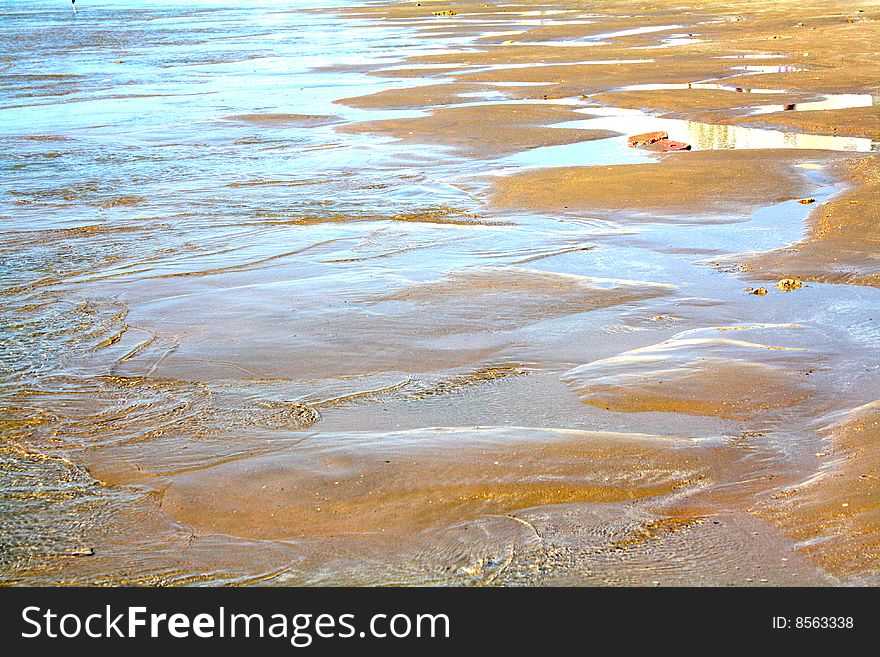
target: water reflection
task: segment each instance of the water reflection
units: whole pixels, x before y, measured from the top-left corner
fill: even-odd
[[[791,201],[744,217],[689,217],[679,223],[627,222],[603,213],[557,216],[521,211],[498,213],[482,204],[480,176],[509,167],[653,161],[650,155],[625,146],[625,134],[661,129],[700,148],[820,148],[867,151],[866,140],[811,137],[663,119],[636,112],[585,107],[583,120],[559,126],[611,129],[623,136],[584,144],[533,150],[502,160],[460,158],[443,149],[336,131],[338,124],[423,113],[351,108],[334,100],[427,81],[383,79],[364,70],[407,67],[405,56],[461,52],[505,26],[584,24],[597,18],[524,11],[516,19],[459,16],[483,29],[423,37],[406,21],[347,20],[305,10],[328,2],[230,4],[226,2],[109,2],[83,7],[77,19],[42,2],[0,0],[0,174],[0,272],[3,276],[0,345],[3,444],[0,448],[0,578],[3,582],[186,583],[478,581],[532,530],[506,513],[528,504],[601,501],[606,519],[588,526],[603,546],[624,544],[655,516],[657,499],[755,479],[754,466],[730,469],[739,453],[724,446],[735,424],[676,418],[642,420],[583,405],[559,377],[572,368],[663,341],[690,327],[796,313],[820,325],[822,348],[865,363],[867,374],[848,372],[830,387],[842,397],[874,372],[878,336],[864,309],[878,307],[875,291],[809,287],[769,305],[742,293],[742,282],[706,266],[704,259],[739,249],[770,249],[798,238],[808,208]],[[392,498],[414,529],[390,548],[365,520]],[[692,563],[693,543],[663,549],[662,562]],[[760,450],[807,442],[784,432],[757,446]],[[201,514],[190,493],[205,494],[222,525]],[[591,39],[610,39],[675,28],[608,31]],[[309,539],[252,542],[246,535],[274,537],[305,531]],[[707,535],[712,551],[738,557],[739,552]],[[525,102],[585,105],[575,98]],[[427,16],[418,23],[442,28],[444,22]],[[442,515],[432,533],[415,531]]]
[[[838,110],[869,107],[880,105],[880,96],[875,96],[868,94],[830,94],[824,95],[823,100],[782,105],[769,105],[753,109],[751,114],[764,114],[782,111],[809,111]]]
[[[541,147],[517,154],[506,159],[505,163],[515,166],[536,167],[587,166],[646,162],[655,160],[649,153],[627,147],[626,136],[657,131],[667,131],[669,139],[690,144],[694,150],[773,149],[794,149],[869,152],[878,150],[878,145],[865,138],[818,135],[745,127],[737,125],[711,124],[693,121],[657,117],[638,110],[596,107],[575,110],[594,117],[588,119],[557,124],[559,129],[593,129],[619,132],[622,136],[601,140],[564,145]]]

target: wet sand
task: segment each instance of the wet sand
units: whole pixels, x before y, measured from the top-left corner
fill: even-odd
[[[870,584],[874,581],[868,574],[875,571],[880,554],[876,529],[878,520],[877,497],[878,430],[880,426],[877,403],[872,403],[841,414],[838,419],[822,432],[826,439],[826,448],[815,456],[822,464],[813,477],[774,495],[774,502],[765,513],[770,518],[782,523],[786,531],[804,545],[804,553],[825,570],[855,583]]]
[[[797,170],[787,167],[785,159],[803,161],[803,153],[777,156],[769,163],[762,151],[738,151],[733,154],[715,151],[699,151],[685,154],[669,154],[658,163],[604,167],[564,167],[525,172],[497,179],[490,192],[494,205],[504,209],[524,208],[536,212],[588,212],[592,210],[624,210],[647,213],[655,220],[658,214],[676,216],[706,214],[748,216],[760,206],[803,197],[810,189],[808,181],[798,179]]]
[[[781,277],[781,273],[810,281],[878,286],[880,282],[880,268],[877,257],[877,243],[878,208],[876,202],[880,188],[877,157],[873,156],[859,160],[838,174],[849,183],[849,191],[812,213],[807,238],[790,248],[750,257],[743,262],[744,268],[757,278],[770,279]]]
[[[878,583],[877,404],[880,396],[877,186],[880,10],[868,3],[699,2],[687,8],[618,1],[590,3],[522,1],[513,6],[468,2],[316,2],[292,12],[268,3],[242,10],[225,6],[103,7],[78,13],[6,11],[0,40],[11,53],[33,40],[52,43],[68,63],[16,54],[3,59],[0,150],[7,190],[0,201],[4,266],[0,448],[0,581],[9,584],[841,585]],[[626,136],[655,130],[693,145],[689,152],[659,153],[628,147]]]
[[[569,144],[614,136],[614,132],[595,130],[561,130],[554,128],[550,124],[581,118],[570,109],[563,106],[525,105],[508,105],[493,111],[493,123],[485,123],[485,107],[439,108],[428,117],[356,123],[349,128],[352,132],[387,135],[396,139],[417,144],[434,144],[453,147],[458,151],[476,158],[497,157],[538,147]]]

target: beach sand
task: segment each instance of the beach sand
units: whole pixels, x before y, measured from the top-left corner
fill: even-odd
[[[1,581],[28,584],[832,585],[879,582],[880,512],[876,468],[880,390],[880,176],[880,7],[871,2],[593,2],[521,0],[512,6],[478,2],[371,2],[270,13],[279,25],[215,24],[210,48],[175,48],[207,14],[167,9],[171,44],[156,60],[134,47],[137,29],[101,54],[121,63],[100,83],[55,72],[44,62],[11,60],[21,95],[0,109],[13,123],[3,141],[7,178],[3,255],[13,263],[5,290],[2,472]],[[628,147],[627,136],[661,129],[693,150],[662,154]],[[68,94],[93,110],[80,129],[59,120],[52,107]],[[121,101],[130,79],[139,79],[157,96]],[[87,66],[103,66],[85,45],[59,38]],[[285,34],[333,34],[302,45]],[[40,27],[22,22],[21,40]]]

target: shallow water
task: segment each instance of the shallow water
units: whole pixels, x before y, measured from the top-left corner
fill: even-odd
[[[686,143],[694,150],[790,149],[865,152],[877,151],[879,146],[870,139],[808,134],[721,124],[712,124],[687,120],[658,117],[637,110],[597,107],[577,111],[598,116],[593,118],[556,124],[560,129],[605,130],[622,133],[620,137],[563,145],[541,147],[519,153],[509,158],[510,162],[518,166],[543,167],[584,166],[631,164],[653,161],[652,153],[628,147],[626,135],[641,134],[657,131],[665,131],[670,139]]]
[[[425,115],[422,110],[360,109],[334,101],[389,89],[437,82],[383,78],[411,56],[462,51],[499,26],[589,24],[601,18],[548,13],[463,17],[484,30],[424,37],[408,23],[309,11],[339,2],[279,3],[157,2],[88,4],[76,15],[41,3],[1,1],[0,6],[0,143],[3,303],[1,336],[3,437],[0,459],[0,580],[29,583],[615,583],[739,581],[768,554],[789,554],[793,546],[772,528],[717,500],[768,494],[814,467],[819,417],[874,398],[880,336],[867,309],[880,307],[876,289],[818,285],[764,299],[743,292],[748,282],[724,265],[732,254],[787,246],[801,238],[808,207],[787,199],[739,216],[647,216],[640,211],[554,215],[494,210],[484,198],[488,178],[535,167],[655,162],[657,157],[625,146],[626,134],[661,129],[699,149],[809,148],[803,177],[819,204],[840,190],[823,173],[823,151],[871,151],[871,141],[695,123],[594,106],[582,99],[510,99],[502,84],[462,96],[461,107],[517,102],[581,105],[586,118],[557,128],[601,128],[622,136],[485,159],[463,157],[446,149],[336,129],[352,122]],[[766,401],[743,404],[739,388],[711,401],[687,397],[733,377],[761,379]],[[828,583],[828,576],[791,554],[795,582]],[[678,30],[667,25],[597,33],[589,42]],[[638,378],[652,381],[637,397],[625,393]],[[689,569],[697,552],[708,566],[698,576]],[[739,549],[747,534],[767,549]]]

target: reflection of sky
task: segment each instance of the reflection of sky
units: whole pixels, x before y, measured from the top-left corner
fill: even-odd
[[[798,103],[794,104],[794,111],[807,111],[838,110],[865,107],[870,107],[877,103],[875,97],[869,94],[831,94],[823,97],[823,100],[810,102]],[[785,111],[785,105],[772,105],[758,108],[751,113],[755,114],[763,114],[781,111]]]
[[[400,63],[405,56],[444,52],[445,39],[434,39],[431,47],[406,28],[385,28],[382,39],[358,21],[345,22],[333,15],[299,11],[305,7],[343,5],[343,0],[272,1],[232,3],[215,0],[140,0],[101,2],[79,0],[80,13],[74,18],[67,1],[44,2],[0,0],[0,51],[7,53],[0,78],[0,121],[6,134],[70,131],[117,129],[127,126],[144,134],[153,129],[190,126],[225,114],[264,111],[360,116],[364,112],[332,103],[336,99],[365,94],[391,86],[416,86],[423,81],[413,80],[390,83],[366,74],[313,70],[324,67],[367,64],[375,65]]]
[[[826,94],[821,96],[823,100],[797,103],[793,104],[778,104],[756,107],[751,110],[750,114],[764,114],[785,111],[807,111],[838,110],[865,107],[869,107],[880,104],[880,96],[873,96],[869,94]],[[714,90],[763,95],[782,95],[789,92],[779,89],[769,89],[745,87],[715,83],[652,83],[620,87],[620,91],[698,90]],[[769,69],[761,72],[776,72],[779,67],[758,67]]]
[[[590,114],[603,114],[590,119],[562,123],[554,126],[561,129],[606,130],[621,133],[620,137],[538,148],[516,154],[505,159],[504,164],[515,167],[551,167],[629,164],[656,161],[651,152],[627,146],[626,136],[664,130],[670,139],[687,143],[697,150],[764,149],[808,149],[859,152],[869,152],[877,149],[870,139],[804,134],[730,125],[719,125],[674,119],[658,118],[636,110],[623,110],[612,108],[588,108],[578,111]]]
[[[717,90],[743,93],[766,94],[781,94],[786,92],[780,90],[738,87],[730,85],[725,85],[717,83],[651,83],[625,86],[620,88],[620,91],[647,91],[670,90]]]
[[[356,4],[351,0],[240,0],[236,2],[229,0],[76,0],[77,11],[90,10],[130,8],[134,9],[155,7],[160,8],[199,7],[219,7],[226,8],[237,5],[242,8],[249,8],[305,9],[307,8],[340,6]],[[27,7],[38,7],[45,11],[50,11],[56,8],[61,9],[67,9],[71,4],[70,0],[0,0],[0,10]]]

